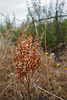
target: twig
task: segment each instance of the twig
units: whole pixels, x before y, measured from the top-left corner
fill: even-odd
[[[42,88],[35,83],[33,82],[32,83],[36,85],[33,87],[36,87],[40,89],[49,94],[55,97],[60,99],[61,100],[65,100],[63,98],[59,97],[54,94],[53,94],[50,92]]]
[[[14,100],[16,100],[14,96],[11,95],[13,94],[10,94]]]
[[[0,97],[4,92],[7,88],[8,88],[13,84],[18,81],[18,79],[14,81],[10,84],[1,92]]]
[[[65,64],[63,64],[65,65],[58,70],[60,70],[66,66],[67,64],[67,63]]]
[[[35,22],[34,20],[35,30],[38,37],[39,38],[38,30],[37,29],[37,25],[36,27]]]
[[[49,67],[47,63],[47,54],[46,57],[46,64],[47,72],[47,76],[48,86],[49,88]],[[45,19],[45,50],[47,53],[46,41],[46,16]]]
[[[59,44],[58,44],[53,48],[48,52],[50,53],[51,52],[58,47],[63,45],[65,43],[61,43]]]

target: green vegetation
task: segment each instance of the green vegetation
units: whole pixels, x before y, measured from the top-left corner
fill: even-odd
[[[14,17],[12,21],[11,21],[9,17],[6,17],[5,20],[5,24],[4,26],[1,22],[0,27],[0,33],[5,33],[5,31],[12,29],[11,34],[11,41],[15,43],[15,44],[17,43],[17,39],[18,35],[21,35],[22,36],[24,29],[28,37],[31,33],[32,37],[33,37],[37,34],[39,38],[40,42],[41,40],[44,46],[45,42],[44,44],[45,40],[45,22],[46,24],[46,32],[47,46],[49,46],[49,48],[53,48],[57,46],[57,45],[61,43],[65,43],[67,39],[67,22],[66,15],[63,15],[64,11],[64,1],[61,2],[61,3],[57,0],[56,1],[55,8],[53,9],[52,1],[50,1],[50,4],[48,9],[46,9],[46,4],[45,6],[41,6],[41,0],[38,1],[38,2],[34,0],[33,2],[32,0],[32,8],[34,9],[32,9],[28,6],[27,5],[28,9],[27,21],[22,23],[19,27],[15,27],[15,15]],[[27,3],[28,5],[28,0]],[[37,31],[36,29],[37,26]],[[38,35],[37,33],[38,31]]]

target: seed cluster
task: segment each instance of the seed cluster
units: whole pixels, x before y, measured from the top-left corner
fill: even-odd
[[[42,55],[38,54],[37,47],[37,41],[38,39],[36,35],[34,40],[35,42],[33,44],[33,49],[32,46],[32,39],[33,39],[31,35],[28,37],[28,40],[26,40],[26,35],[24,31],[23,36],[23,42],[22,39],[19,35],[18,40],[18,44],[17,42],[18,46],[16,50],[14,50],[14,57],[13,57],[15,62],[18,75],[18,79],[22,82],[24,82],[24,78],[28,76],[26,75],[29,75],[30,71],[32,74],[33,76],[33,74],[36,68],[37,70],[38,66],[39,68],[41,64],[41,56]]]

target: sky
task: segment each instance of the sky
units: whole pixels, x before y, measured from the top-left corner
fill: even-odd
[[[25,21],[24,20],[26,19],[27,13],[27,7],[26,0],[0,0],[0,21],[1,22],[5,21],[4,20],[4,16],[1,15],[1,14],[5,14],[3,15],[8,16],[9,14],[11,20],[13,17],[13,11],[17,20],[18,19]],[[48,5],[50,0],[40,0],[42,1],[41,5]],[[29,4],[30,7],[31,5],[31,0],[28,0]],[[65,5],[65,11],[67,8],[67,1]],[[15,21],[19,24],[21,23],[21,21],[17,22],[19,21]],[[56,0],[51,0],[55,3]],[[59,0],[61,1],[63,0]],[[66,1],[67,0],[65,0],[65,1]]]
[[[22,20],[26,19],[27,9],[25,0],[0,0],[0,13],[4,14],[6,16],[9,15],[11,19],[13,16],[13,12],[15,15],[16,19],[22,19]],[[4,16],[0,15],[0,20],[3,21],[4,17]]]

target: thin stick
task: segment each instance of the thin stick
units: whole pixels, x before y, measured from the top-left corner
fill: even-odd
[[[45,51],[47,51],[46,44],[46,16],[45,19]]]
[[[63,99],[62,98],[57,96],[46,90],[38,86],[36,87],[44,91],[49,94],[50,94],[55,97],[60,99],[61,100],[65,100]]]
[[[33,82],[32,83],[36,85],[34,86],[33,84],[33,86],[38,88],[51,95],[55,97],[60,99],[61,100],[65,100],[63,98],[59,97],[54,94],[53,94],[50,92],[42,88],[35,83]]]
[[[29,95],[29,99],[31,100],[31,96],[30,89],[30,85],[29,76],[27,76],[27,90]]]
[[[59,71],[65,67],[66,67],[67,63],[63,65],[64,66],[60,68]]]
[[[38,37],[39,38],[38,30],[37,29],[37,25],[36,27],[35,22],[34,20],[35,30]]]
[[[14,81],[10,84],[1,92],[0,97],[4,92],[7,88],[8,88],[13,84],[18,81],[18,79]]]
[[[16,100],[14,96],[11,95],[13,94],[10,94],[14,100]]]
[[[49,71],[49,68],[47,62],[47,54],[46,56],[46,64],[47,72],[47,76],[48,86],[49,88],[49,73],[48,75]],[[45,52],[47,52],[46,41],[46,15],[45,18]]]

